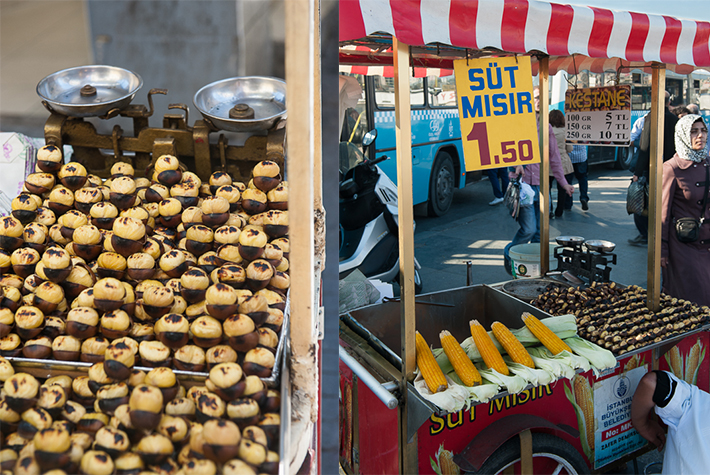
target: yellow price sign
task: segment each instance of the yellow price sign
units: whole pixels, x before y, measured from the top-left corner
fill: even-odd
[[[537,121],[534,107],[531,64],[529,56],[455,60],[454,66],[459,114],[466,167],[466,171],[487,169],[536,163],[540,162],[538,142]]]

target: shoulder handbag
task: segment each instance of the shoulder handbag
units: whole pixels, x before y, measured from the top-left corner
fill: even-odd
[[[677,219],[675,225],[677,237],[680,242],[687,243],[694,242],[699,239],[700,227],[704,221],[704,217],[707,203],[708,190],[710,185],[710,167],[705,166],[706,174],[704,193],[700,216],[699,218],[694,218],[686,217]]]
[[[632,214],[647,215],[648,203],[648,184],[645,176],[641,176],[637,181],[631,181],[631,182],[627,190],[627,199],[626,206],[628,214]]]

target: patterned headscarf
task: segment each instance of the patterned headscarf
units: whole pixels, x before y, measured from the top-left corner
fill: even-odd
[[[675,143],[676,153],[683,159],[699,163],[706,159],[708,156],[709,145],[707,142],[703,150],[697,151],[692,148],[690,136],[690,131],[694,122],[701,121],[707,127],[701,116],[692,114],[688,114],[678,120],[675,129]]]

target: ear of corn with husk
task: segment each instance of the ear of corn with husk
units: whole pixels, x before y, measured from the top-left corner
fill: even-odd
[[[493,343],[493,341],[479,322],[474,319],[469,322],[471,334],[475,345],[478,349],[486,365],[501,374],[508,375],[509,371],[500,353]]]
[[[594,434],[594,416],[593,393],[587,379],[581,376],[575,375],[570,384],[571,388],[565,385],[565,393],[568,399],[573,406],[578,420],[578,429],[580,433],[580,441],[584,452],[590,461],[594,459],[594,447],[595,443]]]
[[[470,360],[453,335],[449,332],[445,330],[440,333],[440,340],[444,351],[455,371],[465,386],[473,386],[481,384],[481,376],[471,360]]]
[[[525,325],[540,341],[548,349],[555,355],[565,350],[571,353],[571,349],[551,330],[536,317],[527,312],[523,312],[521,318],[525,324]]]
[[[491,325],[491,329],[496,339],[503,347],[512,360],[517,363],[521,364],[530,368],[534,368],[534,364],[529,354],[522,344],[520,343],[506,326],[499,322],[493,322]]]
[[[543,323],[562,339],[573,337],[577,335],[577,327],[574,315],[563,315],[561,316],[550,317],[539,320]],[[509,330],[522,345],[526,347],[539,345],[541,341],[532,334],[528,328],[523,325],[521,328]],[[472,361],[479,362],[483,360],[471,337],[461,341],[461,345]],[[488,334],[496,347],[502,354],[507,352],[502,345],[496,340],[492,330]]]
[[[430,457],[430,460],[432,468],[438,475],[460,475],[460,468],[453,462],[453,454],[451,451],[444,449],[443,444],[441,444],[435,455],[436,457],[436,461]]]
[[[427,343],[418,331],[416,333],[416,354],[417,366],[429,389],[433,393],[435,393],[446,390],[448,385],[441,369],[438,365]]]
[[[645,363],[644,362],[639,355],[640,354],[636,354],[628,360],[624,366],[624,368],[623,372],[627,372],[638,367],[642,367]]]
[[[690,384],[697,384],[697,376],[700,365],[705,356],[705,348],[701,343],[699,338],[691,348],[686,358],[684,377],[684,381]]]
[[[676,344],[676,346],[674,346],[664,355],[665,359],[669,366],[670,371],[677,377],[682,379],[684,374],[683,361],[679,349]]]

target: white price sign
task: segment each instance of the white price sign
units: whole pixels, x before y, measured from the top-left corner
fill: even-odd
[[[630,125],[631,113],[630,86],[616,86],[568,90],[566,94],[565,106],[566,116],[566,143],[584,145],[613,146],[628,146],[630,142]]]

